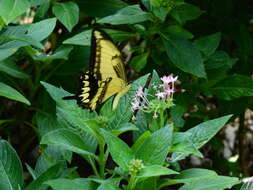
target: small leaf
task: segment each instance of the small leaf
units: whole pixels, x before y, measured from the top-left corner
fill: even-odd
[[[129,162],[134,159],[134,155],[132,151],[125,142],[120,139],[117,137],[112,135],[106,131],[102,129],[101,130],[101,131],[104,137],[104,139],[108,145],[110,154],[111,154],[112,158],[123,170],[127,171]]]
[[[217,49],[220,42],[221,36],[221,34],[220,33],[217,33],[213,34],[199,38],[194,41],[194,45],[207,56],[208,56],[214,53],[216,49]]]
[[[0,15],[7,26],[10,22],[11,22],[17,17],[19,16],[27,10],[30,6],[30,4],[28,0],[0,0]]]
[[[152,165],[150,166],[146,166],[142,169],[139,171],[141,172],[139,172],[137,177],[140,178],[152,177],[165,175],[178,174],[178,172],[172,170],[162,166],[158,165]]]
[[[33,56],[34,61],[35,60],[44,61],[48,61],[52,60],[61,59],[67,60],[69,58],[68,56],[71,51],[72,51],[73,47],[71,46],[61,46],[53,53],[55,54],[49,55],[48,55],[44,53],[36,56],[37,55]]]
[[[150,53],[144,53],[139,55],[138,55],[134,57],[133,58],[130,63],[130,65],[134,68],[136,72],[140,72],[145,66],[146,65],[149,54]]]
[[[28,105],[30,105],[30,102],[20,93],[10,86],[5,84],[1,82],[0,83],[0,96],[6,97],[6,98],[10,99],[24,103]]]
[[[78,23],[79,17],[79,8],[77,4],[73,2],[65,2],[63,3],[56,3],[53,7],[53,12],[54,14],[60,21],[68,30],[70,32],[71,32],[73,27]]]
[[[193,20],[199,17],[205,11],[200,10],[199,7],[193,5],[188,3],[183,3],[182,5],[178,6],[171,11],[171,16],[176,20],[182,25],[183,24],[187,21],[189,20]]]
[[[190,41],[173,36],[170,36],[162,34],[164,47],[165,47],[167,54],[171,60],[174,65],[185,72],[190,73],[198,77],[200,77],[205,78],[206,76],[205,70],[202,57],[199,51],[193,45]]]
[[[27,31],[27,35],[28,35],[37,40],[37,41],[41,41],[48,37],[53,31],[55,27],[56,23],[56,19],[54,18],[49,18],[51,19],[46,19],[39,22],[34,23],[30,25]]]
[[[172,135],[173,127],[170,125],[167,126],[155,132],[149,137],[148,137],[142,145],[137,151],[136,153],[136,157],[144,162],[144,165],[150,165],[148,164],[155,165],[162,165],[165,160],[170,148],[172,141]]]
[[[91,30],[87,30],[87,31],[82,32],[72,37],[67,39],[64,42],[63,40],[63,44],[71,44],[75,45],[90,46],[91,40]]]
[[[66,129],[59,129],[49,132],[42,137],[40,144],[55,145],[56,145],[66,150],[68,150],[77,153],[81,155],[86,155],[93,156],[95,155],[91,152],[89,152],[89,148],[86,144],[90,143],[88,142],[83,141],[79,135],[75,133],[70,130]]]
[[[151,19],[151,17],[149,13],[142,11],[139,5],[132,5],[119,10],[116,14],[109,16],[105,17],[99,20],[98,23],[106,23],[114,25],[127,24],[134,24],[146,21],[150,19]]]
[[[23,185],[23,171],[21,162],[16,152],[15,151],[8,142],[4,140],[0,140],[0,189],[3,190],[16,190]]]

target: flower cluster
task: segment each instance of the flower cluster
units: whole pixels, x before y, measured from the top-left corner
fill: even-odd
[[[144,89],[140,86],[136,92],[134,99],[133,97],[132,106],[132,111],[141,110],[148,113],[153,112],[153,117],[155,120],[158,116],[157,111],[160,110],[164,110],[172,106],[173,95],[175,90],[175,81],[176,81],[178,77],[177,76],[173,77],[173,75],[168,75],[170,76],[164,76],[161,78],[162,84],[158,86],[154,86],[155,92],[156,90],[155,95],[151,95],[144,92]],[[147,97],[151,97],[152,98],[147,98]]]
[[[131,175],[136,175],[143,167],[144,169],[144,165],[142,160],[136,159],[132,159],[134,160],[131,160],[128,166],[128,170]]]

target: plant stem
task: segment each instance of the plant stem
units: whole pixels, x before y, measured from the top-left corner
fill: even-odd
[[[104,150],[104,144],[100,144],[99,147],[100,151],[99,160],[99,168],[100,172],[99,170],[100,174],[100,176],[103,180],[105,176],[104,177],[105,164],[106,160]]]
[[[135,186],[135,176],[133,175],[131,175],[128,185],[126,190],[133,190],[133,189]]]
[[[245,147],[245,137],[246,131],[244,123],[245,119],[245,113],[244,111],[241,115],[240,113],[239,131],[239,135],[238,133],[239,139],[239,158],[240,166],[242,173],[246,175],[247,176],[249,176],[249,174],[247,166],[246,157],[246,153],[247,149]]]
[[[92,167],[93,171],[96,176],[99,176],[99,174],[97,170],[96,166],[93,159],[89,156],[89,161]]]

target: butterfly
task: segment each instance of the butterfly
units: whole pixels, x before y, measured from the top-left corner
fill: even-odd
[[[83,74],[80,78],[81,87],[77,94],[73,96],[64,97],[64,99],[76,99],[78,103],[83,107],[95,110],[97,106],[101,104],[114,95],[117,94],[114,99],[113,104],[113,108],[117,108],[116,107],[121,96],[122,96],[129,90],[130,86],[127,82],[125,70],[122,55],[118,48],[113,42],[109,36],[103,30],[93,29],[91,36],[91,53],[90,60],[89,71]]]

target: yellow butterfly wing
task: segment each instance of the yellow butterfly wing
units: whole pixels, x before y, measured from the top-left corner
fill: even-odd
[[[102,103],[112,96],[118,94],[115,98],[115,100],[113,103],[113,108],[115,108],[121,96],[125,94],[128,90],[125,71],[121,53],[120,52],[110,39],[107,34],[99,30],[94,30],[92,33],[91,58],[90,63],[90,71],[82,76],[82,87],[80,92],[78,96],[80,104],[93,110],[100,104]]]

